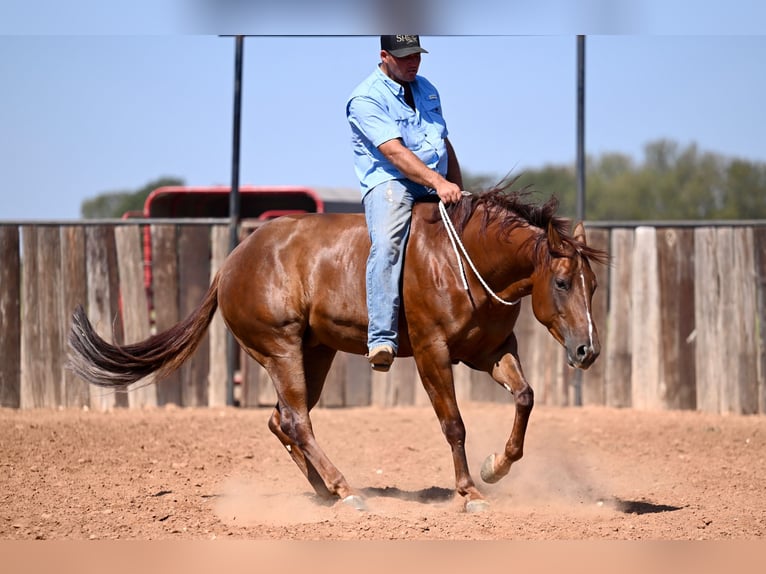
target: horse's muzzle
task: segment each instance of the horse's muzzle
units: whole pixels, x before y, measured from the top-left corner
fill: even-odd
[[[579,368],[585,370],[589,368],[600,354],[600,345],[597,343],[593,345],[589,343],[585,343],[574,346],[574,349],[567,345],[567,359],[570,366],[575,368]]]

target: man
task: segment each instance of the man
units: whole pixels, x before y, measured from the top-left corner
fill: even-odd
[[[369,323],[368,334],[368,358],[374,370],[388,371],[398,350],[398,320],[403,259],[410,228],[412,204],[418,199],[435,194],[447,204],[461,199],[462,178],[458,160],[449,141],[438,92],[430,82],[417,74],[424,51],[417,35],[389,35],[380,37],[380,62],[372,74],[354,89],[346,105],[346,112],[351,128],[356,173],[359,179],[368,229],[372,245],[367,263],[366,282]]]

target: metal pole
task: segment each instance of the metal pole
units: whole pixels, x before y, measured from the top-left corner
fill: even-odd
[[[577,178],[578,182],[577,189],[577,199],[576,214],[577,220],[583,221],[585,217],[585,109],[585,36],[579,34],[577,37]]]
[[[577,184],[576,217],[577,221],[584,221],[585,217],[585,129],[584,121],[585,115],[584,109],[585,99],[585,35],[577,35],[577,133],[576,156]],[[572,382],[574,393],[574,406],[582,406],[582,379],[583,375],[581,370],[575,369]]]
[[[233,130],[232,165],[230,197],[229,221],[230,238],[229,251],[233,250],[238,245],[238,230],[240,218],[240,197],[239,190],[241,111],[242,72],[243,50],[244,37],[238,34],[235,38],[235,68],[234,91]],[[237,355],[239,347],[230,331],[227,331],[227,405],[234,406],[234,381],[235,367],[237,363]]]

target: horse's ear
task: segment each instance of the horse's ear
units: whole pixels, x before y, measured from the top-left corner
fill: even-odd
[[[578,222],[575,226],[573,232],[573,236],[575,240],[583,244],[587,244],[586,239],[586,235],[584,226],[582,222]]]
[[[553,222],[549,222],[547,232],[547,237],[549,249],[554,252],[558,252],[562,251],[563,243],[561,239],[560,235],[555,226]]]

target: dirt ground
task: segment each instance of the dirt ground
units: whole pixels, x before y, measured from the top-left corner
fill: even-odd
[[[288,455],[267,429],[268,410],[163,408],[141,411],[116,410],[112,412],[0,410],[0,539],[93,539],[186,540],[190,539],[325,540],[567,540],[624,539],[633,540],[764,539],[766,531],[766,417],[718,416],[687,412],[650,413],[592,407],[563,409],[536,406],[530,423],[524,458],[496,485],[482,485],[478,471],[485,456],[505,445],[514,413],[510,405],[471,403],[461,406],[468,431],[468,454],[475,479],[491,504],[489,512],[467,515],[454,495],[454,474],[449,450],[431,408],[396,408],[320,409],[312,413],[316,435],[324,449],[352,484],[365,494],[369,508],[366,512],[320,502]]]

